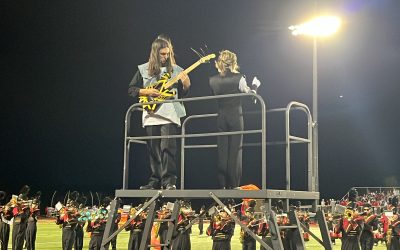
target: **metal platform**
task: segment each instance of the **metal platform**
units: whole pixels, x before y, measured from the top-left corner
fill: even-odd
[[[195,189],[191,190],[136,190],[121,189],[115,191],[115,197],[136,198],[145,198],[152,197],[158,193],[160,193],[160,196],[164,198],[176,198],[199,199],[205,199],[210,198],[210,194],[213,194],[220,198],[236,198],[240,199],[244,198],[265,199],[285,199],[308,200],[318,200],[320,196],[319,192],[301,191],[268,189],[264,190],[229,190],[215,189],[199,190]]]

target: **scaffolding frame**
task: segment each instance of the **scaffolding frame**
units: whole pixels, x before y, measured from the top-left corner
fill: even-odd
[[[115,191],[115,196],[122,198],[146,198],[155,197],[183,199],[207,199],[211,198],[218,202],[220,198],[236,198],[241,199],[246,198],[261,199],[265,200],[265,211],[266,215],[272,214],[271,205],[273,199],[280,199],[284,201],[286,211],[289,211],[289,202],[291,199],[300,200],[310,200],[313,202],[312,209],[316,211],[320,195],[317,190],[318,170],[312,164],[312,159],[313,155],[312,148],[312,118],[309,108],[304,104],[297,102],[291,102],[284,108],[268,110],[268,112],[285,112],[285,142],[273,142],[267,143],[266,138],[266,117],[267,111],[265,103],[262,97],[256,94],[250,93],[235,94],[187,98],[183,99],[167,100],[163,102],[136,103],[129,107],[126,113],[125,118],[124,149],[123,184],[121,189]],[[212,137],[226,135],[234,135],[236,134],[261,134],[261,139],[260,143],[254,143],[250,146],[261,146],[261,176],[262,184],[260,190],[227,190],[213,189],[199,190],[193,189],[191,190],[185,189],[185,149],[192,148],[199,148],[216,147],[216,145],[186,145],[186,138]],[[149,104],[158,104],[180,102],[206,101],[232,97],[243,98],[253,98],[260,108],[261,129],[226,132],[204,133],[186,134],[186,127],[188,122],[192,120],[217,116],[217,114],[208,114],[188,116],[182,123],[182,130],[181,134],[164,136],[129,136],[131,125],[131,116],[134,111],[142,111],[142,106]],[[146,144],[146,140],[153,139],[162,139],[160,138],[181,139],[181,164],[180,168],[181,178],[181,187],[177,190],[140,190],[128,189],[129,177],[129,167],[131,148],[131,143]],[[273,145],[286,144],[286,190],[267,189],[266,181],[267,169],[266,155],[267,145]],[[307,165],[307,178],[308,182],[306,191],[291,190],[290,180],[291,161],[290,157],[291,151],[290,145],[294,143],[308,143]],[[301,110],[307,115],[307,139],[290,134],[290,115],[292,110]],[[320,226],[323,241],[318,241],[323,245],[325,249],[332,249],[329,234],[326,236],[326,224],[324,219],[317,219],[325,225]],[[109,230],[105,232],[102,244],[102,248],[114,237],[121,231],[119,230],[111,234]],[[292,217],[297,223],[289,227],[295,230],[300,231],[301,226],[296,218]],[[109,216],[108,224],[112,222],[114,216]],[[262,243],[257,239],[266,249],[271,249],[266,245]],[[296,243],[305,246],[302,240]],[[247,230],[240,223],[238,224],[245,230]],[[152,205],[147,202],[146,207]],[[270,224],[273,225],[273,218]],[[115,211],[115,207],[111,210]]]

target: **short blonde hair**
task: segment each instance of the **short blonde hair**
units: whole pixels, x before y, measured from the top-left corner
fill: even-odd
[[[233,73],[239,73],[239,66],[237,62],[237,58],[236,54],[228,50],[223,50],[219,52],[219,56],[217,60],[215,61],[215,65],[218,71],[221,75],[224,75],[229,71]]]

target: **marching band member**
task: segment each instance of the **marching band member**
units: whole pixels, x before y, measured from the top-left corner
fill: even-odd
[[[126,231],[130,231],[129,241],[128,246],[128,250],[139,250],[140,246],[146,219],[148,214],[144,211],[143,211],[134,219],[131,222],[125,229]],[[129,216],[136,214],[137,210],[137,208],[132,208]],[[128,220],[130,219],[128,216]]]
[[[158,230],[157,234],[160,238],[160,243],[163,244],[166,242],[168,227],[168,222],[164,221],[163,221],[158,224]],[[168,208],[167,204],[163,204],[161,211],[159,211],[157,215],[158,219],[167,219],[171,218],[171,215],[172,211]]]
[[[84,227],[88,218],[87,219],[86,209],[86,205],[87,197],[83,195],[79,197],[79,199],[80,203],[78,207],[78,211],[79,215],[78,222],[75,229],[75,234],[74,249],[77,250],[82,250],[83,248],[84,231]]]
[[[205,212],[205,205],[202,205],[200,210],[199,213],[198,227],[199,229],[199,235],[202,235],[203,233],[204,222],[205,214],[206,210]]]
[[[310,227],[310,219],[309,214],[307,210],[303,211],[302,212],[300,205],[301,205],[300,201],[299,204],[296,210],[297,210],[296,212],[300,223],[301,223],[306,226],[306,227],[309,231]],[[303,230],[303,237],[304,241],[309,241],[309,233]]]
[[[273,248],[272,244],[271,235],[269,228],[268,221],[264,218],[259,225],[259,226],[258,230],[257,235],[261,236],[263,241],[270,247]],[[262,246],[260,246],[260,250],[267,250]]]
[[[89,250],[100,250],[103,237],[107,220],[108,215],[108,211],[106,208],[110,203],[111,202],[111,198],[107,197],[105,197],[101,205],[97,210],[95,213],[94,218],[89,218],[88,223],[86,231],[91,233],[91,238],[89,244]]]
[[[178,219],[176,230],[173,234],[172,245],[172,250],[190,250],[191,248],[191,244],[190,237],[191,229],[190,227],[187,231],[186,229],[191,219],[195,218],[195,212],[191,207],[190,203],[184,202],[182,202]]]
[[[364,250],[371,250],[373,249],[374,241],[374,231],[378,229],[378,224],[379,222],[377,216],[372,212],[371,205],[367,203],[365,203],[363,207],[364,225],[360,238],[361,248]]]
[[[10,228],[11,220],[13,217],[12,210],[10,206],[10,203],[7,203],[7,204],[0,206],[0,249],[2,250],[6,250],[8,249],[8,245],[10,233]],[[6,198],[6,193],[2,191],[0,191],[0,202]]]
[[[336,223],[335,225],[334,220],[333,214],[329,213],[326,215],[326,219],[327,227],[328,228],[331,239],[332,244],[335,245],[336,243],[336,239],[340,238],[341,236],[335,232]]]
[[[122,216],[121,211],[118,209],[114,223],[113,231],[110,233],[113,233],[118,230],[119,224],[121,220]],[[117,235],[111,240],[111,244],[112,250],[116,250],[117,248],[117,236],[119,235]]]
[[[62,249],[65,250],[72,250],[73,245],[74,245],[76,233],[75,229],[77,225],[78,221],[78,218],[77,218],[79,214],[76,205],[73,200],[69,199],[68,198],[66,205],[62,207],[59,211],[57,216],[56,223],[58,226],[59,224],[62,229]]]
[[[249,229],[255,233],[257,233],[259,225],[258,224],[259,221],[255,219],[254,212],[254,207],[248,207],[246,210],[244,215],[242,215],[242,223],[248,227]],[[242,249],[245,250],[255,250],[256,248],[256,240],[252,237],[246,232],[242,229],[241,228],[240,236],[240,240],[242,244]]]
[[[27,250],[34,250],[35,248],[36,237],[37,229],[37,218],[40,213],[38,197],[33,200],[31,205],[30,207],[29,216],[27,221],[26,238],[26,246]]]
[[[234,233],[235,223],[231,218],[226,211],[222,210],[212,215],[210,222],[210,225],[207,230],[207,235],[212,236],[213,243],[212,250],[231,250],[231,239]]]
[[[393,214],[392,218],[388,218],[388,226],[386,238],[387,240],[387,249],[390,250],[396,250],[400,249],[400,220],[398,208],[398,200],[397,196],[393,196],[391,200],[391,206]]]
[[[24,242],[27,225],[27,220],[29,216],[29,212],[28,195],[30,190],[30,186],[24,185],[21,190],[19,196],[16,198],[12,198],[11,204],[12,208],[12,212],[14,217],[12,235],[12,246],[13,250],[22,250]]]
[[[342,233],[342,243],[341,250],[360,250],[360,243],[359,239],[362,231],[363,226],[364,218],[356,212],[357,203],[356,202],[358,193],[355,189],[349,190],[349,201],[347,204],[347,208],[344,216],[340,220],[338,225],[336,229],[336,233]]]

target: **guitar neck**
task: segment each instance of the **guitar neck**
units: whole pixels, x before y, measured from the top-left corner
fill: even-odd
[[[200,60],[199,60],[183,71],[186,74],[188,74],[202,63]],[[179,75],[176,76],[166,83],[165,88],[169,88],[179,80]]]

